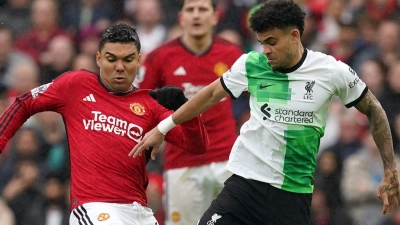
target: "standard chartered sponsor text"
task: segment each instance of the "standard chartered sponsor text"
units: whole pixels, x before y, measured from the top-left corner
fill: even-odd
[[[115,135],[126,136],[133,140],[138,141],[142,139],[143,128],[137,125],[115,117],[113,116],[108,116],[99,111],[92,111],[93,117],[92,119],[83,119],[83,123],[85,130],[89,130],[102,131],[117,134]]]
[[[285,109],[278,108],[280,109],[275,109],[275,118],[273,118],[277,121],[291,123],[295,123],[304,124],[313,123],[313,111],[290,110]]]

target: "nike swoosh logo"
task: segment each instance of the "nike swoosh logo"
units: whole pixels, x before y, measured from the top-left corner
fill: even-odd
[[[259,89],[263,89],[274,85],[276,84],[264,85],[260,84],[259,87]]]

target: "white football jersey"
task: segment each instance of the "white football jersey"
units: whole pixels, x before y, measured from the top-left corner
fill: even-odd
[[[243,92],[247,90],[250,94],[251,117],[242,127],[240,133],[232,149],[227,168],[232,172],[245,178],[268,183],[275,187],[291,192],[302,193],[313,193],[313,177],[316,165],[316,155],[319,149],[320,139],[324,133],[329,107],[333,96],[337,95],[347,107],[352,107],[362,99],[368,90],[365,84],[349,66],[325,54],[305,49],[302,58],[298,64],[287,70],[278,72],[273,70],[264,53],[252,52],[242,55],[234,64],[230,70],[223,74],[221,82],[225,89],[232,97],[237,98]]]

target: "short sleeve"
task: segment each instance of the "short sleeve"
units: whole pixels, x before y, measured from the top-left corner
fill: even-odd
[[[224,73],[220,79],[221,83],[224,88],[230,95],[233,99],[234,99],[238,98],[241,94],[242,92],[247,91],[248,87],[248,80],[246,76],[246,62],[248,55],[249,54],[243,54],[243,55],[239,57],[229,70]]]
[[[364,97],[368,90],[366,85],[357,75],[355,71],[346,64],[342,62],[337,61],[334,66],[331,80],[334,87],[334,92],[341,100],[347,108],[349,108],[355,105]]]

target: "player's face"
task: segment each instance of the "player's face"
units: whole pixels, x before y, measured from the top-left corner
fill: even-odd
[[[179,18],[180,24],[183,29],[183,34],[198,39],[212,34],[212,29],[217,23],[217,16],[212,6],[211,0],[185,0],[184,4],[181,11],[179,13]]]
[[[96,52],[96,57],[97,63],[100,68],[100,76],[104,82],[107,87],[116,92],[124,92],[128,90],[131,86],[136,76],[137,71],[139,66],[141,56],[138,52],[137,48],[134,43],[113,43],[107,42],[103,47],[100,52]]]
[[[281,29],[274,28],[274,29],[268,31],[256,33],[257,38],[263,47],[263,52],[267,57],[270,64],[273,69],[282,69],[289,68],[295,65],[297,62],[299,52],[297,48],[300,36],[298,30],[296,29],[281,30]]]

